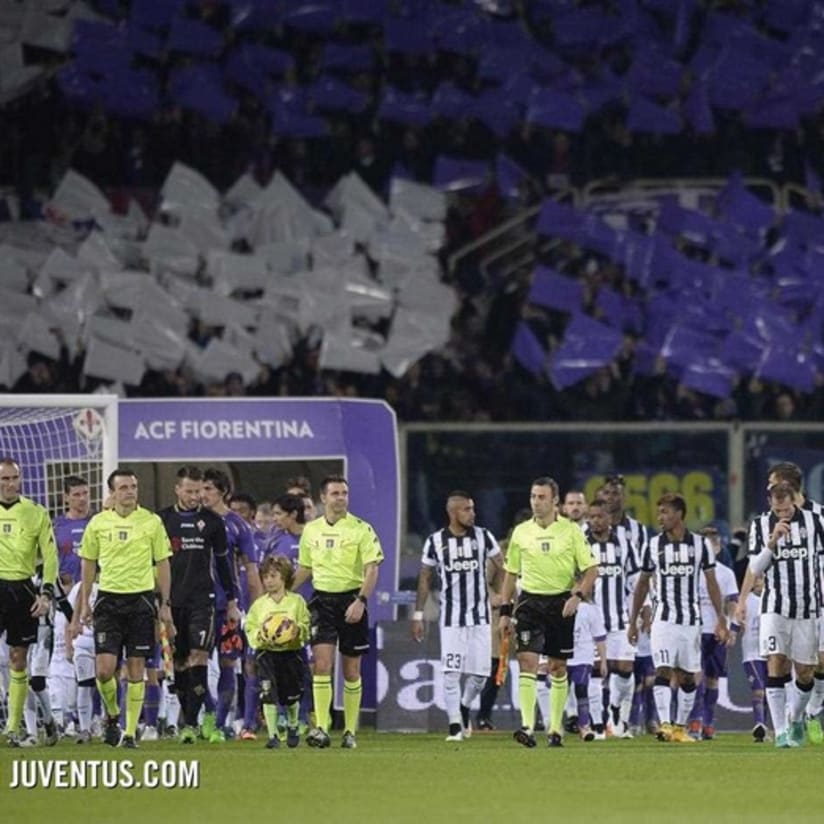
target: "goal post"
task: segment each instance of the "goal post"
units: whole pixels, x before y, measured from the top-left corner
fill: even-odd
[[[0,456],[14,459],[20,465],[22,480],[22,494],[45,506],[53,517],[63,511],[63,489],[65,480],[71,475],[83,477],[89,482],[92,511],[99,511],[106,496],[105,481],[109,473],[118,465],[118,396],[105,394],[81,394],[27,395],[0,394]]]

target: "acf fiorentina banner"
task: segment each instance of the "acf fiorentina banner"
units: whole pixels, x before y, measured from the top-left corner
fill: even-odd
[[[394,412],[384,401],[323,399],[236,399],[159,400],[126,400],[119,403],[119,458],[120,462],[251,461],[307,460],[337,458],[343,461],[350,488],[350,508],[352,513],[368,521],[376,529],[385,554],[376,595],[369,607],[373,620],[393,620],[392,596],[397,584],[399,533],[399,472],[397,426]]]

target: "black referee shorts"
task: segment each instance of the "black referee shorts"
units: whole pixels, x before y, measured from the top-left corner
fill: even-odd
[[[534,595],[522,591],[513,614],[517,619],[516,634],[519,652],[532,652],[563,660],[571,658],[573,653],[575,616],[563,617],[562,612],[564,603],[570,596],[569,592],[553,595]]]
[[[287,706],[302,699],[304,691],[306,668],[302,650],[288,651],[280,651],[258,650],[255,657],[261,701],[264,704],[276,704]]]
[[[215,633],[214,629],[215,617],[214,603],[210,601],[198,604],[185,604],[181,606],[172,606],[172,615],[176,633],[174,641],[174,660],[180,663],[185,662],[192,650],[202,650],[210,653],[214,646]]]
[[[153,591],[130,594],[105,592],[100,591],[95,602],[93,622],[96,654],[111,654],[120,658],[124,650],[126,658],[135,657],[149,658],[152,654],[155,643],[155,626],[157,613]]]
[[[365,607],[361,620],[356,624],[347,623],[344,616],[348,607],[357,597],[358,589],[340,593],[328,593],[316,591],[308,606],[310,613],[310,644],[314,646],[320,644],[338,644],[341,655],[356,657],[366,654],[369,650],[369,638],[368,615]]]
[[[0,636],[5,630],[6,634],[6,641],[9,647],[28,647],[36,642],[38,631],[38,618],[31,616],[31,610],[37,598],[35,587],[29,579],[15,581],[8,581],[0,580]]]

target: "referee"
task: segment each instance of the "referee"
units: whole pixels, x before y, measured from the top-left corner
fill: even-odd
[[[94,516],[86,527],[79,554],[82,560],[82,581],[78,622],[93,623],[95,641],[97,686],[107,713],[104,741],[112,746],[136,747],[135,734],[145,695],[144,675],[146,658],[150,656],[155,644],[155,572],[161,596],[160,618],[167,626],[170,639],[174,636],[170,605],[170,542],[161,518],[137,504],[138,482],[133,470],[120,467],[111,473],[107,481],[113,507]],[[121,733],[115,674],[124,647],[128,682],[126,696],[126,730]],[[99,568],[99,584],[93,617],[88,600]],[[79,627],[75,623],[72,634],[77,634]]]
[[[307,735],[307,745],[323,749],[329,746],[330,707],[332,698],[331,676],[336,646],[339,645],[343,662],[345,731],[341,743],[343,748],[354,749],[362,695],[361,658],[369,649],[369,631],[366,604],[377,583],[379,565],[384,557],[378,537],[370,524],[348,512],[349,488],[345,477],[335,475],[324,478],[320,490],[325,514],[306,525],[300,539],[297,571],[292,589],[296,590],[311,577],[316,593],[309,603],[310,615],[310,641],[314,657],[313,694],[318,726]]]
[[[8,718],[5,732],[9,746],[19,747],[18,733],[28,689],[27,657],[28,647],[36,642],[39,618],[48,613],[53,597],[58,564],[56,545],[49,515],[44,507],[20,495],[21,477],[19,464],[9,457],[0,460],[0,636],[5,631],[9,649],[10,677],[8,693]],[[47,746],[57,744],[57,732],[53,719],[45,728]],[[32,581],[41,558],[43,565],[42,581],[39,594]]]
[[[499,626],[503,636],[513,634],[513,598],[517,580],[521,579],[522,591],[516,604],[518,656],[520,670],[519,691],[522,725],[514,734],[515,741],[527,747],[535,747],[536,743],[532,728],[535,716],[537,670],[540,655],[548,656],[548,671],[551,681],[548,746],[562,746],[562,717],[568,694],[566,663],[573,653],[575,614],[581,601],[589,597],[598,574],[598,565],[580,527],[558,513],[559,489],[554,479],[543,476],[532,482],[530,497],[533,518],[516,526],[511,536],[506,557]]]

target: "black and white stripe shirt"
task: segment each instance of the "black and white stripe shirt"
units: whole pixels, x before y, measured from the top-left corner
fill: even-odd
[[[807,619],[817,617],[820,610],[819,558],[824,552],[821,517],[811,508],[796,509],[790,524],[790,535],[788,539],[783,538],[778,541],[772,558],[764,574],[765,585],[761,600],[761,614],[770,613],[793,619]],[[778,519],[772,512],[765,512],[755,518],[750,525],[749,542],[750,557],[758,555],[766,546]]]
[[[626,629],[629,607],[636,576],[640,569],[640,559],[636,547],[632,544],[628,531],[621,526],[611,528],[609,536],[605,541],[598,541],[588,529],[586,535],[599,566],[599,577],[595,580],[594,601],[602,611],[604,623],[607,632]]]
[[[455,536],[447,527],[433,533],[426,539],[422,554],[422,563],[436,570],[441,580],[440,601],[440,626],[445,627],[460,627],[490,625],[490,612],[485,561],[500,554],[500,549],[493,535],[486,528],[474,526],[464,536]]]
[[[643,524],[636,519],[630,516],[625,514],[621,521],[617,526],[622,527],[627,530],[631,543],[635,548],[639,558],[643,555],[650,538],[648,527]]]
[[[703,537],[687,530],[682,540],[677,542],[670,539],[665,532],[650,538],[646,551],[642,555],[641,570],[654,575],[657,598],[654,620],[667,622],[685,626],[700,626],[701,622],[699,599],[699,587],[702,571],[715,568],[714,554],[708,541]]]

